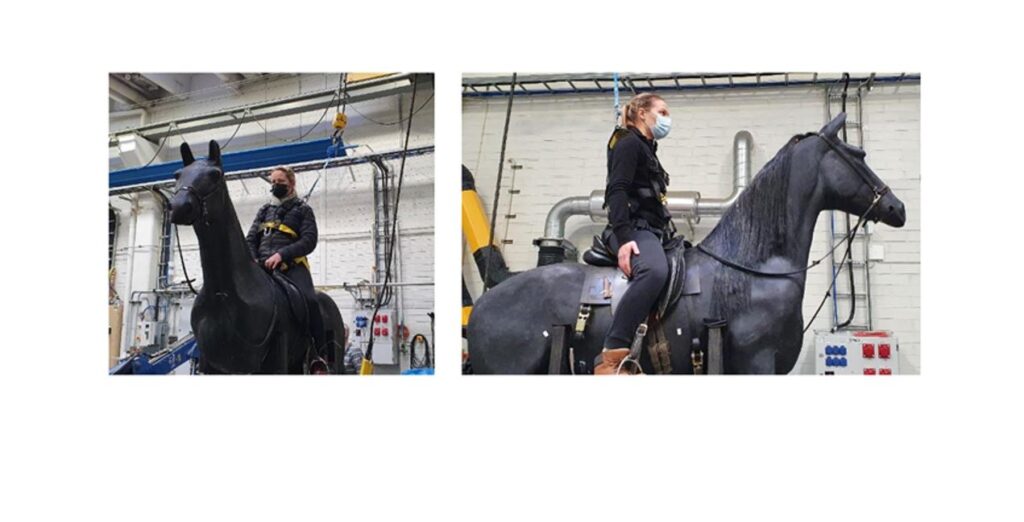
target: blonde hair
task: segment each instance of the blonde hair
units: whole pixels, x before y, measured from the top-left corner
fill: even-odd
[[[277,166],[271,170],[271,174],[276,171],[280,171],[284,172],[290,184],[294,186],[296,183],[295,173],[294,173],[293,169],[287,166]]]
[[[659,95],[648,92],[637,95],[630,100],[623,108],[621,116],[620,125],[622,128],[635,127],[636,122],[639,114],[639,109],[649,109],[656,100],[664,100]]]

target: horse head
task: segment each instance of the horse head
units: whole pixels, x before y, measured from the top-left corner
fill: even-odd
[[[175,172],[175,191],[171,201],[171,219],[174,224],[191,225],[207,217],[207,200],[221,190],[226,188],[221,161],[220,147],[214,139],[209,142],[209,153],[207,158],[196,161],[188,144],[182,143],[180,150],[184,167]]]
[[[859,216],[867,214],[864,219],[879,221],[896,228],[902,227],[906,220],[906,212],[904,204],[873,171],[865,162],[866,154],[863,149],[847,144],[837,137],[845,123],[847,114],[841,112],[837,117],[823,127],[818,134],[829,146],[821,162],[821,173],[825,197],[825,209],[838,210]],[[880,198],[875,204],[875,197]]]

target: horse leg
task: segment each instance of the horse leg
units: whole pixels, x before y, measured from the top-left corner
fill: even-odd
[[[287,354],[291,336],[284,332],[274,333],[273,338],[269,340],[269,344],[266,355],[258,371],[261,374],[283,374],[288,372],[289,367]]]
[[[732,373],[748,375],[754,374],[759,375],[772,375],[776,373],[776,357],[777,351],[775,347],[765,342],[759,342],[758,344],[745,346],[732,343],[726,344],[727,349],[726,358],[727,364],[726,373]]]
[[[207,358],[203,356],[202,352],[200,352],[199,361],[199,373],[205,375],[216,375],[225,374],[225,372],[221,371],[210,364]]]

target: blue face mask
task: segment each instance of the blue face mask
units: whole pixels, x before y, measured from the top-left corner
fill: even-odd
[[[656,124],[650,129],[655,140],[659,140],[665,138],[669,133],[671,129],[671,118],[669,117],[658,114],[656,117]]]

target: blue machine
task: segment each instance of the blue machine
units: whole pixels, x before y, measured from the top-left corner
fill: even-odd
[[[153,354],[138,354],[125,359],[109,370],[109,375],[169,374],[181,365],[199,357],[199,350],[195,338],[190,335],[169,349]]]

